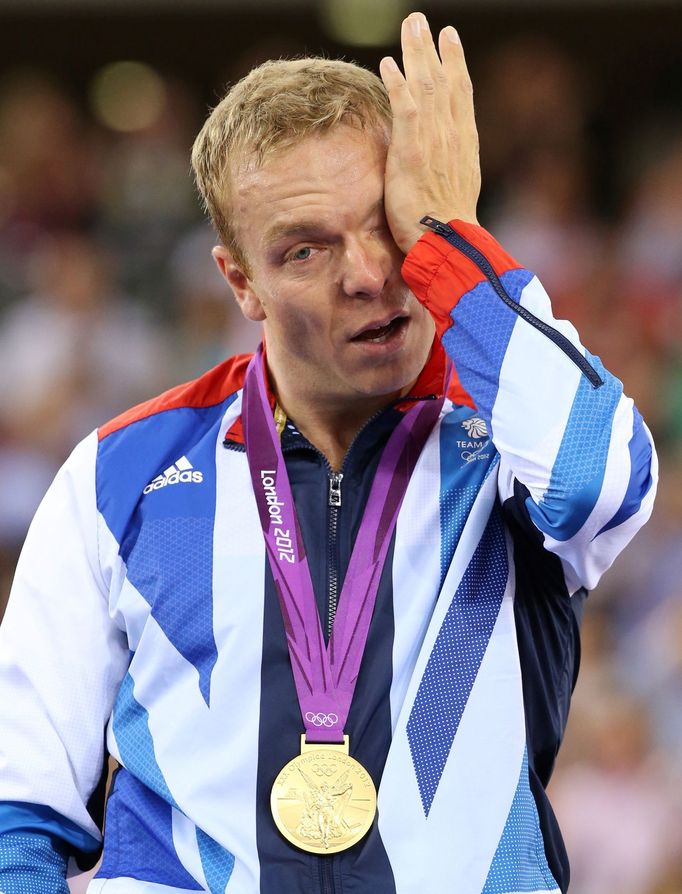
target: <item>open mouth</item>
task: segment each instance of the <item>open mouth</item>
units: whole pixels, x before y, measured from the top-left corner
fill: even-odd
[[[352,338],[351,341],[358,342],[369,342],[379,344],[388,341],[393,337],[401,333],[406,327],[408,322],[408,318],[404,316],[399,316],[394,318],[384,325],[365,329]]]

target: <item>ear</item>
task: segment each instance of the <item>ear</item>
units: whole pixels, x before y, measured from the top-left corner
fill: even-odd
[[[266,317],[262,303],[256,294],[248,277],[235,260],[229,250],[222,245],[217,245],[212,250],[212,255],[221,274],[231,287],[241,311],[245,318],[251,321],[258,322],[263,321]]]

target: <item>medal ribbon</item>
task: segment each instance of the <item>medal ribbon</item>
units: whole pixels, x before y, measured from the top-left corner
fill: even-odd
[[[266,387],[262,346],[249,363],[244,384],[242,408],[246,451],[266,548],[284,622],[293,674],[308,742],[343,742],[344,729],[356,684],[384,563],[403,497],[422,448],[439,415],[444,399],[423,400],[405,412],[386,444],[375,475],[346,574],[328,647],[325,643],[300,526]]]

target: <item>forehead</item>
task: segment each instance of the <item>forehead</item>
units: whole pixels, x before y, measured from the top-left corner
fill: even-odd
[[[327,132],[308,136],[292,146],[273,152],[258,166],[247,156],[232,174],[232,202],[233,224],[243,240],[251,242],[255,231],[261,235],[274,224],[282,224],[301,216],[327,218],[331,216],[362,214],[365,207],[375,205],[382,195],[387,146],[385,136],[378,130],[360,130],[347,125],[339,125]]]

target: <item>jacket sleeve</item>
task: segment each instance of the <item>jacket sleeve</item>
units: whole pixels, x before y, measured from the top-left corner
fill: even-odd
[[[99,541],[108,534],[96,509],[95,484],[97,437],[94,433],[77,447],[57,476],[34,517],[19,561],[6,613],[0,631],[0,880],[0,891],[60,891],[53,879],[56,872],[63,874],[64,855],[71,851],[97,851],[101,835],[86,806],[100,779],[104,760],[105,727],[129,659],[125,635],[108,616],[108,586],[99,562]],[[27,888],[29,876],[38,882]]]
[[[64,845],[60,840],[36,831],[0,833],[0,882],[4,894],[68,894],[69,890],[65,879],[67,860]]]
[[[403,266],[404,279],[433,316],[444,347],[454,363],[462,386],[470,393],[500,455],[499,486],[501,501],[513,499],[522,505],[527,521],[542,536],[546,548],[561,558],[569,592],[592,587],[652,512],[658,468],[650,434],[632,401],[623,394],[622,385],[582,344],[572,324],[554,319],[549,300],[537,278],[511,258],[488,232],[477,226],[455,220],[446,225],[427,217],[421,221],[431,228],[408,253]]]

